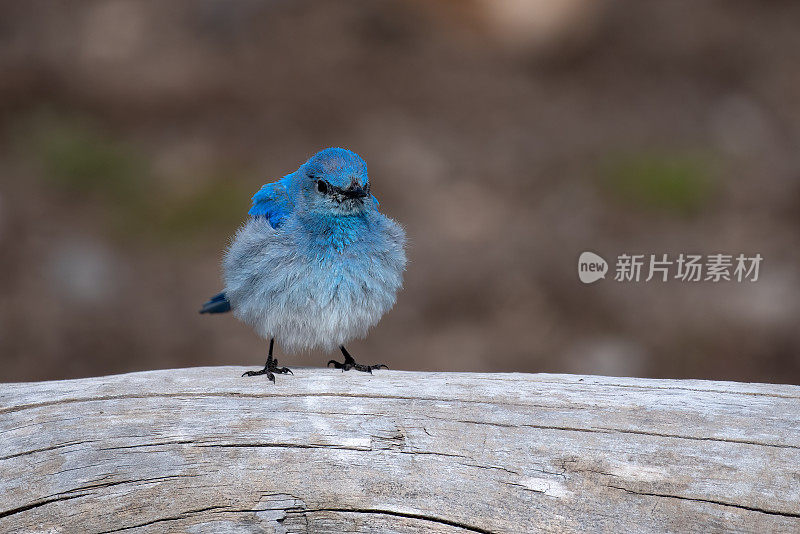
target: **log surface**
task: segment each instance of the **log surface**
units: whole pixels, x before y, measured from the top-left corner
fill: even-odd
[[[262,377],[240,377],[244,367],[218,367],[156,371],[76,380],[0,385],[0,532],[187,532],[191,533],[312,532],[462,533],[579,532],[800,532],[800,390],[799,386],[562,375],[443,373],[380,371],[372,375],[328,369],[296,369],[294,376],[278,376],[275,386]]]

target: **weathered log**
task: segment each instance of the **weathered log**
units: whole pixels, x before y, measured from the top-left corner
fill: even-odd
[[[263,377],[241,378],[242,367],[219,367],[146,372],[67,381],[0,385],[0,531],[5,532],[364,532],[513,533],[543,531],[570,532],[800,532],[800,386],[680,380],[656,380],[559,375],[443,373],[380,371],[372,375],[328,369],[296,369],[294,375],[278,376],[275,386]]]

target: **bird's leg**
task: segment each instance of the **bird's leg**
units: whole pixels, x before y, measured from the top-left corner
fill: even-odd
[[[335,369],[342,369],[342,372],[354,369],[372,374],[372,370],[383,368],[389,369],[385,364],[365,365],[357,363],[354,359],[343,346],[340,346],[341,351],[344,356],[344,362],[341,363],[334,360],[330,360],[327,365],[330,366],[332,363]]]
[[[247,371],[241,376],[256,376],[266,374],[268,379],[274,383],[275,383],[275,378],[273,373],[282,374],[288,373],[293,374],[291,370],[285,367],[278,368],[278,360],[273,358],[273,354],[274,338],[271,338],[270,341],[268,357],[264,368],[257,371]]]

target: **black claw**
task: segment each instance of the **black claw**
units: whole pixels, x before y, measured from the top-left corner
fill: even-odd
[[[377,370],[383,368],[388,369],[388,366],[384,364],[365,365],[357,364],[353,367],[356,369],[363,372],[367,372],[371,374],[373,370]]]
[[[273,358],[272,353],[274,339],[271,339],[268,357],[264,368],[257,371],[247,371],[241,375],[243,376],[257,376],[266,374],[268,379],[275,384],[275,377],[273,373],[282,374],[294,374],[288,367],[277,367],[278,361],[277,359]]]
[[[275,379],[273,372],[276,372],[281,374],[292,373],[288,368],[276,369],[269,368],[265,368],[257,371],[248,371],[242,374],[242,377],[247,376],[251,377],[254,376],[258,376],[266,374],[268,379],[274,383]]]
[[[343,370],[342,372],[349,370],[355,366],[353,365],[358,365],[351,357],[348,361],[347,357],[343,363],[334,360],[330,360],[326,366],[333,364],[334,368]]]
[[[245,376],[253,377],[251,376],[258,376],[266,374],[268,379],[274,383],[275,382],[275,378],[273,373],[282,374],[294,374],[290,369],[285,367],[279,368],[272,366],[256,371],[248,371],[242,374],[243,378]]]
[[[352,356],[348,353],[344,347],[340,347],[345,358],[344,362],[341,363],[335,360],[330,360],[327,365],[328,367],[333,363],[334,368],[343,370],[341,372],[347,371],[351,369],[355,369],[362,372],[366,372],[372,374],[373,370],[384,368],[388,369],[388,366],[384,364],[366,365],[357,363]]]

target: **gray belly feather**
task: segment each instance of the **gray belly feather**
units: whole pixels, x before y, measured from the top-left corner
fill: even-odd
[[[224,264],[225,292],[230,301],[234,314],[266,338],[275,337],[280,345],[290,351],[319,348],[330,350],[352,339],[363,337],[394,304],[397,292],[402,284],[402,273],[405,267],[404,236],[402,229],[390,219],[378,214],[371,233],[340,250],[310,249],[294,238],[290,223],[276,230],[263,218],[252,219],[240,229],[226,254]]]

